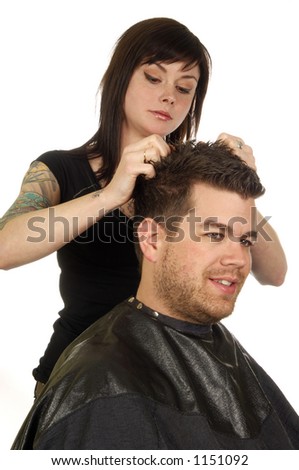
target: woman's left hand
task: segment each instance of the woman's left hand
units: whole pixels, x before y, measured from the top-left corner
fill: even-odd
[[[254,156],[252,148],[244,142],[242,138],[225,133],[221,133],[216,140],[220,140],[227,144],[233,151],[234,153],[247,163],[247,165],[256,171],[256,165]]]

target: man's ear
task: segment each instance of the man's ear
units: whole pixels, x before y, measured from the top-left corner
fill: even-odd
[[[158,249],[162,238],[164,233],[164,229],[152,218],[145,218],[139,225],[137,229],[139,244],[141,250],[143,254],[144,258],[151,262],[155,262],[157,258]]]

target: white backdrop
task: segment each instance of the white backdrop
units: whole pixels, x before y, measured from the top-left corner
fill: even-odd
[[[0,3],[1,82],[0,91],[1,156],[0,163],[0,210],[1,216],[17,195],[23,176],[31,161],[45,151],[58,148],[72,148],[85,142],[97,129],[96,91],[116,39],[134,22],[153,16],[170,16],[186,24],[208,48],[213,60],[213,71],[198,138],[212,141],[222,131],[238,135],[253,147],[260,176],[267,189],[266,195],[258,203],[263,214],[272,217],[271,222],[278,232],[288,257],[289,269],[285,284],[279,288],[261,286],[251,277],[240,296],[233,316],[225,322],[247,349],[275,380],[295,408],[299,412],[297,329],[299,325],[295,278],[298,274],[297,212],[297,175],[294,167],[298,160],[297,134],[299,101],[298,96],[298,48],[299,36],[295,0],[190,0],[186,2],[175,0],[153,0],[134,6],[134,1],[68,0],[35,1],[7,0]],[[0,270],[1,308],[0,375],[0,449],[9,449],[14,438],[33,401],[34,381],[30,373],[45,349],[52,330],[52,326],[62,305],[58,291],[58,272],[56,256],[52,255],[46,259],[6,272]]]

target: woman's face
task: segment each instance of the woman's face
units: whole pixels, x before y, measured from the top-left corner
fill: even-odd
[[[145,64],[136,68],[129,83],[125,98],[124,109],[125,116],[123,126],[123,131],[134,139],[140,139],[152,134],[157,134],[163,137],[169,134],[179,127],[184,120],[189,111],[194,97],[200,74],[198,65],[185,69],[185,63],[181,62],[176,62],[169,64],[160,62],[152,64]]]

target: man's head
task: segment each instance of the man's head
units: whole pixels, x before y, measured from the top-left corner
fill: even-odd
[[[137,298],[153,309],[174,317],[196,323],[212,323],[225,317],[232,312],[237,296],[251,268],[250,248],[256,239],[254,200],[265,192],[255,171],[239,158],[231,153],[230,149],[221,142],[209,143],[189,143],[178,145],[165,159],[155,165],[156,177],[152,179],[139,178],[133,195],[135,202],[135,215],[142,220],[138,227],[139,246],[143,256],[142,263],[142,278],[137,294]]]

